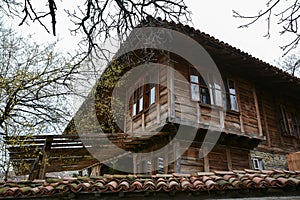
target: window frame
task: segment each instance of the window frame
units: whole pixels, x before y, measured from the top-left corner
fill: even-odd
[[[280,104],[279,107],[279,122],[280,130],[282,135],[287,137],[291,137],[295,138],[300,139],[300,125],[299,114],[298,116],[297,112],[288,110],[286,106],[282,104]]]
[[[129,111],[130,115],[132,118],[136,118],[146,111],[150,109],[151,107],[157,103],[158,84],[155,84],[155,81],[155,79],[159,77],[159,73],[153,73],[149,72],[145,77],[138,80],[135,85],[137,86],[133,93],[133,94],[130,98],[129,107]],[[151,82],[149,84],[143,84],[147,82]],[[155,101],[151,102],[151,98],[155,99],[153,100]],[[129,89],[132,90],[133,88]],[[134,111],[135,108],[135,113]]]
[[[222,80],[224,84],[224,88],[222,87],[222,83],[218,83],[214,81],[215,77],[211,74],[207,74],[201,75],[193,66],[189,66],[189,75],[190,93],[190,97],[191,101],[197,102],[203,106],[207,106],[211,107],[212,106],[221,108],[225,109],[230,112],[234,113],[238,113],[240,112],[240,108],[237,88],[236,85],[236,81],[231,78],[223,78]],[[203,102],[202,93],[201,92],[201,88],[204,88],[206,90],[208,98],[209,98],[208,103]],[[192,87],[194,85],[196,85],[199,91],[194,93]],[[206,79],[207,80],[213,84],[208,83],[208,84],[204,83],[203,75]],[[236,108],[234,108],[233,103],[231,97],[235,99]],[[231,85],[230,83],[234,84],[233,85],[234,92],[230,92]],[[192,75],[193,76],[197,77],[197,82],[192,79]],[[196,96],[199,95],[198,99],[192,98],[196,95]],[[196,71],[196,73],[193,72]]]
[[[263,170],[264,168],[263,160],[260,158],[255,157],[255,158],[252,159],[252,165],[254,170]]]
[[[226,95],[225,93],[226,97],[226,110],[231,112],[235,112],[238,113],[240,109],[239,106],[238,96],[236,86],[236,81],[230,78],[227,78],[226,81]],[[233,109],[232,99],[231,96],[235,97],[234,100],[235,98],[236,108],[238,109],[234,110],[236,109]],[[230,80],[233,84],[234,93],[233,94],[230,90]]]
[[[202,103],[200,104],[207,105],[211,105],[211,98],[209,89],[210,89],[205,82],[203,78],[199,72],[192,66],[189,66],[189,79],[190,97],[192,101]],[[196,85],[198,88],[198,99],[193,99],[193,94],[192,85]],[[206,94],[206,97],[208,97],[208,102],[203,102],[203,95]],[[191,77],[193,76],[196,76],[198,80],[197,82],[193,81]],[[202,94],[202,89],[206,91],[204,94],[203,92]],[[194,72],[196,73],[193,73]]]

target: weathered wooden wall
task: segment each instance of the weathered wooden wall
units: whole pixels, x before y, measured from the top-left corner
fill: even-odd
[[[257,94],[253,83],[238,76],[232,75],[226,77],[235,81],[238,105],[239,105],[239,112],[227,112],[224,118],[224,108],[213,105],[206,105],[191,100],[191,94],[189,80],[189,64],[184,60],[173,55],[169,59],[161,60],[161,62],[169,65],[174,68],[175,72],[167,68],[160,70],[159,75],[159,81],[168,87],[159,86],[157,93],[157,100],[154,108],[146,111],[139,116],[135,116],[133,119],[127,118],[127,130],[130,132],[149,131],[157,129],[166,124],[166,122],[183,125],[192,126],[197,122],[197,126],[205,130],[209,125],[213,127],[220,127],[223,122],[225,126],[222,132],[243,136],[262,136],[263,131],[262,127],[262,123]],[[240,148],[235,146],[217,144],[211,152],[204,158],[199,157],[201,143],[193,143],[183,154],[180,159],[170,163],[165,171],[169,173],[175,172],[190,173],[200,171],[240,169],[249,168],[249,149]],[[155,159],[151,158],[142,157],[136,158],[137,172],[141,172],[141,168],[145,169],[145,166],[148,161],[155,164]],[[175,158],[172,149],[165,159],[170,160]],[[179,142],[178,148],[183,147]],[[155,166],[152,173],[155,173]]]
[[[263,132],[267,139],[259,145],[258,148],[263,151],[270,152],[285,154],[298,151],[300,150],[300,139],[294,138],[296,137],[286,136],[282,134],[280,125],[279,121],[280,119],[279,115],[280,109],[280,104],[285,104],[288,111],[293,111],[298,114],[298,121],[299,119],[299,102],[297,102],[291,98],[284,97],[280,97],[280,95],[269,92],[264,91],[263,89],[259,89],[257,93],[258,93],[258,98],[259,104],[260,114],[262,121],[262,126]]]

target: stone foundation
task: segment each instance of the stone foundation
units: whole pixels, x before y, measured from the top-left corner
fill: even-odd
[[[250,151],[250,156],[252,161],[253,158],[257,158],[262,160],[264,169],[286,169],[286,170],[288,169],[288,165],[286,155],[280,154],[275,154],[263,152],[257,151]]]

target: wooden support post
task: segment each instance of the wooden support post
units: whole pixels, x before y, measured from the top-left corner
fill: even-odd
[[[179,151],[180,153],[180,144],[178,141],[173,143],[174,159],[175,163],[174,161],[174,172],[176,173],[180,173],[181,169],[181,161]]]
[[[230,146],[226,146],[226,154],[227,162],[228,170],[232,170],[232,164],[231,151]]]
[[[257,96],[255,87],[254,85],[252,89],[253,91],[253,95],[255,103],[256,112],[257,118],[258,127],[259,131],[259,135],[262,136],[263,136],[262,126],[260,113],[259,108],[259,106]]]
[[[40,160],[41,156],[39,155],[35,160],[30,170],[28,180],[32,180],[37,179],[38,175],[38,171],[37,167],[38,169],[38,164]]]
[[[47,163],[47,160],[48,152],[51,148],[51,144],[53,140],[53,137],[47,137],[45,142],[42,154],[41,163],[40,169],[39,170],[38,179],[45,179]]]
[[[47,151],[43,151],[42,160],[39,172],[38,179],[45,179],[46,170],[47,160]]]
[[[203,161],[204,159],[204,172],[209,172],[210,170],[209,162],[208,153],[206,156],[207,150],[208,152],[207,147],[204,146],[203,149],[203,155],[205,155]]]

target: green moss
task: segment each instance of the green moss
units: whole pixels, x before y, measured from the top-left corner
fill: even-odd
[[[0,195],[2,195],[6,190],[10,188],[11,187],[1,187],[0,190]]]

